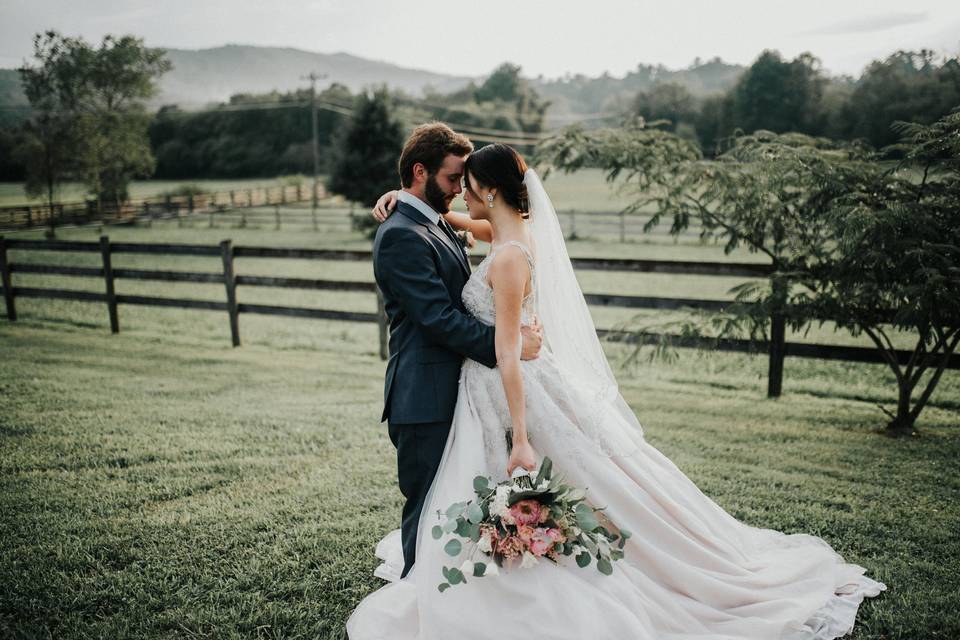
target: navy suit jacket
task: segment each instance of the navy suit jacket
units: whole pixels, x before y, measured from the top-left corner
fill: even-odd
[[[376,231],[373,248],[373,263],[375,279],[382,293],[390,323],[389,358],[386,371],[382,420],[397,424],[451,421],[454,412],[463,357],[468,357],[491,368],[496,366],[494,328],[470,316],[462,302],[461,293],[471,271],[463,250],[439,228],[415,208],[399,201],[396,210]]]

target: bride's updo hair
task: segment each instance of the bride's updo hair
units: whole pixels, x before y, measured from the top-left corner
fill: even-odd
[[[481,197],[473,191],[468,178],[472,175],[479,185],[486,188],[496,188],[507,204],[513,208],[518,210],[523,218],[529,218],[529,202],[527,188],[523,182],[527,164],[521,155],[510,146],[498,142],[483,147],[467,156],[464,167],[464,175],[466,188],[477,201],[483,202]]]

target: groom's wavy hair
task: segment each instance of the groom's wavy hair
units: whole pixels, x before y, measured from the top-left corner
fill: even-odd
[[[471,174],[479,185],[486,188],[496,188],[507,204],[518,211],[524,219],[529,218],[529,199],[524,177],[528,167],[523,157],[514,149],[507,144],[495,143],[483,147],[469,155],[464,165],[464,179],[466,188],[479,203],[484,200],[471,188],[469,178]]]
[[[444,123],[438,122],[433,122],[418,126],[413,131],[405,143],[399,161],[399,171],[403,187],[408,188],[413,185],[413,173],[414,165],[418,163],[423,164],[429,175],[435,174],[441,167],[445,158],[449,155],[464,156],[473,151],[473,145],[467,137],[454,131]]]

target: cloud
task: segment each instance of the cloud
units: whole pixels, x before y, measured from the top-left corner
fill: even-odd
[[[930,15],[925,12],[901,12],[889,14],[859,17],[802,32],[797,35],[832,35],[856,33],[869,33],[926,21]]]

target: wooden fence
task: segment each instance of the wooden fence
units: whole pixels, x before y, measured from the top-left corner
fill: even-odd
[[[55,204],[52,209],[47,205],[29,205],[0,207],[0,230],[17,230],[49,226],[52,215],[54,226],[83,225],[96,223],[111,224],[141,222],[148,224],[157,219],[180,218],[206,214],[213,225],[214,215],[235,211],[244,212],[255,207],[275,207],[275,215],[270,217],[273,222],[279,214],[279,207],[283,205],[312,202],[311,188],[298,185],[252,188],[177,196],[157,196],[128,201],[119,206],[105,204],[99,212],[94,201]],[[321,186],[318,190],[318,198],[327,198]],[[318,222],[315,211],[310,218],[316,228]],[[245,225],[247,217],[255,214],[241,213]]]
[[[222,240],[218,246],[183,244],[113,243],[103,235],[98,242],[57,241],[6,239],[0,235],[0,276],[7,318],[16,321],[16,298],[38,298],[88,301],[106,303],[112,332],[119,332],[118,305],[140,305],[213,310],[227,313],[233,346],[240,346],[239,314],[248,313],[319,319],[379,323],[380,357],[387,358],[387,319],[375,283],[284,277],[248,276],[236,273],[233,260],[238,257],[253,258],[326,260],[371,262],[372,251],[362,251],[234,246],[230,240]],[[769,357],[768,396],[777,397],[781,391],[785,356],[879,363],[884,361],[875,348],[786,342],[783,315],[772,317],[771,340],[758,343],[743,339],[727,339],[709,342],[720,350],[748,352],[766,351]],[[240,285],[317,290],[366,292],[375,297],[376,310],[368,313],[311,308],[238,303],[236,291]],[[771,277],[772,267],[763,264],[590,258],[572,258],[573,266],[578,270],[758,277]],[[117,294],[114,287],[117,279],[223,284],[225,288],[225,301],[218,301]],[[179,255],[221,257],[221,272],[190,272],[112,268],[112,256],[117,254]],[[726,301],[585,293],[589,305],[641,309],[698,309],[720,311],[730,303]],[[17,273],[25,273],[104,278],[105,293],[60,289],[15,286],[12,276]],[[102,267],[83,267],[17,262],[10,260],[10,250],[100,253]],[[597,333],[618,340],[651,343],[663,337],[656,334],[625,334],[601,329]],[[947,368],[960,368],[960,356],[953,354]],[[910,352],[902,350],[896,354],[902,364],[909,360]],[[699,346],[697,340],[677,340],[679,346]],[[474,265],[480,261],[480,256],[471,256]]]
[[[281,206],[313,202],[309,187],[293,186],[228,190],[187,196],[160,196],[129,201],[118,208],[108,205],[98,213],[93,202],[74,202],[53,205],[54,226],[69,225],[139,223],[149,225],[156,220],[174,218],[180,221],[201,215],[206,217],[210,227],[216,226],[217,220],[228,221],[241,228],[251,225],[265,225],[280,229],[284,223],[311,224],[316,231],[322,223],[351,227],[351,215],[368,216],[368,210],[364,207],[357,209],[349,205],[338,205],[336,215],[330,215],[330,207],[322,206],[315,210],[293,213],[289,209],[281,211]],[[616,212],[571,210],[557,211],[561,226],[567,238],[590,237],[614,238],[620,242],[644,235],[643,226],[650,217]],[[0,206],[0,232],[41,227],[49,224],[51,212],[48,205]],[[698,235],[697,229],[686,230],[682,235],[693,237]],[[323,199],[327,197],[321,185],[317,197]],[[667,226],[663,226],[657,233],[668,234]]]

